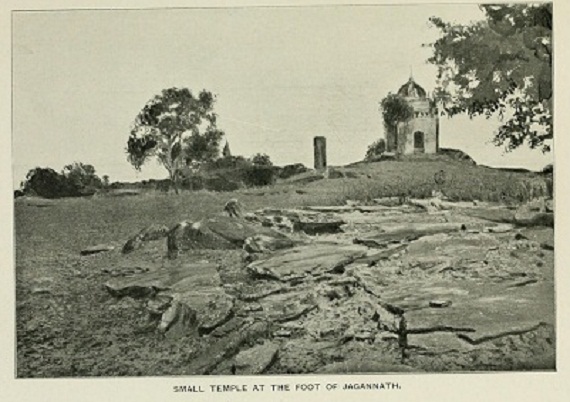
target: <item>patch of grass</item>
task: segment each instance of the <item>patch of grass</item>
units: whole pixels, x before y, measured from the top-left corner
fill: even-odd
[[[386,161],[377,163],[363,164],[351,169],[345,168],[344,171],[353,171],[358,178],[346,178],[322,180],[307,184],[306,188],[312,195],[308,203],[317,202],[322,204],[341,205],[348,199],[352,200],[369,201],[375,198],[401,196],[413,198],[423,198],[430,197],[433,191],[441,191],[453,201],[470,201],[475,200],[495,202],[517,203],[526,201],[529,197],[524,182],[530,180],[540,180],[537,175],[530,173],[512,172],[477,166],[463,162],[434,160],[435,161]],[[444,180],[436,181],[436,175],[443,171]]]

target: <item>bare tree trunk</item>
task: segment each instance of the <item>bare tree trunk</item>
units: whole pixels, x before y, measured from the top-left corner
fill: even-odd
[[[175,168],[171,168],[170,170],[169,168],[169,177],[170,183],[173,188],[175,192],[175,194],[179,194],[179,192],[177,180],[177,172],[173,169]]]
[[[175,171],[173,173],[172,183],[174,188],[175,194],[179,195],[178,180],[178,173],[179,172]]]

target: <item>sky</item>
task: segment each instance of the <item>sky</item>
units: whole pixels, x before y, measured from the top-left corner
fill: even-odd
[[[412,73],[415,80],[430,93],[435,87],[436,67],[426,63],[430,49],[421,45],[435,41],[439,32],[427,23],[430,15],[462,23],[481,19],[483,15],[476,5],[438,5],[278,7],[203,9],[99,10],[43,12],[15,12],[13,17],[13,183],[16,188],[30,169],[39,166],[61,170],[64,165],[77,161],[94,165],[99,176],[108,175],[112,181],[129,181],[167,177],[166,170],[155,162],[146,164],[139,173],[127,162],[125,148],[134,118],[148,100],[168,87],[187,87],[196,93],[205,88],[217,95],[218,127],[224,131],[233,155],[268,154],[275,164],[302,163],[313,166],[313,136],[326,136],[328,165],[342,165],[363,159],[368,145],[384,135],[378,103],[388,92],[396,92]],[[461,149],[483,165],[539,169],[551,162],[554,156],[525,148],[509,153],[489,143],[500,121],[457,117],[440,119],[440,146]]]

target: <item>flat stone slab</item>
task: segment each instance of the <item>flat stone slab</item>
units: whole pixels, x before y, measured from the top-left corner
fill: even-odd
[[[262,312],[263,316],[272,321],[280,323],[299,319],[309,312],[317,308],[317,303],[313,296],[309,293],[301,291],[288,293],[271,295],[259,300],[259,303],[262,307]]]
[[[488,251],[499,247],[500,243],[493,235],[481,233],[457,233],[448,235],[439,234],[432,236],[427,236],[411,243],[407,248],[406,259],[411,260],[415,258],[420,259],[428,257],[434,257],[433,254],[436,254],[438,258],[445,256],[465,260],[484,260]]]
[[[161,315],[159,329],[166,332],[172,329],[180,335],[196,329],[202,334],[210,332],[227,321],[233,313],[234,298],[226,293],[222,287],[216,265],[207,263],[185,264],[163,268],[134,277],[116,278],[107,282],[105,286],[111,294],[118,297],[127,296],[142,298],[149,298],[148,309],[151,315]]]
[[[267,323],[261,322],[253,322],[243,326],[239,331],[233,332],[213,342],[199,355],[189,363],[187,374],[191,374],[204,375],[209,374],[222,362],[239,352],[241,346],[246,343],[253,343],[257,339],[267,334],[268,327]]]
[[[430,353],[438,353],[436,354],[449,353],[455,351],[467,352],[474,349],[474,346],[464,341],[458,337],[456,333],[452,332],[431,332],[433,333],[419,334],[414,334],[408,335],[408,346],[412,348],[412,349],[417,348]]]
[[[355,244],[363,244],[372,247],[385,247],[389,244],[398,242],[415,240],[425,236],[443,233],[451,233],[461,231],[462,225],[455,223],[434,223],[422,224],[418,223],[384,230],[375,233],[371,233],[360,236],[355,239]]]
[[[241,375],[252,375],[264,373],[271,365],[277,357],[279,346],[271,341],[265,341],[264,343],[242,351],[235,357],[236,374]]]
[[[453,304],[446,308],[420,308],[407,311],[405,315],[408,323],[408,332],[419,332],[440,328],[461,333],[464,338],[474,343],[479,343],[483,340],[531,330],[541,323],[554,324],[554,287],[552,282],[542,282],[523,287],[509,287],[505,285],[490,283],[474,283],[470,281],[456,282],[453,286],[455,292],[446,292],[446,299],[451,300]],[[423,294],[424,297],[429,295],[438,297],[442,295],[446,287],[453,289],[450,285],[443,285],[431,290],[426,286],[413,290],[408,288],[409,295]],[[470,330],[462,331],[461,328]]]
[[[245,284],[241,283],[235,286],[234,290],[238,298],[243,301],[250,302],[258,300],[273,294],[287,292],[287,288],[282,284],[278,282],[272,281],[256,281],[252,284]]]
[[[173,303],[177,302],[186,306],[196,314],[196,323],[201,333],[208,333],[228,320],[231,316],[234,305],[234,298],[224,292],[222,288],[218,287],[208,287],[206,288],[187,289],[182,292],[174,290],[167,291],[161,294],[172,296]]]
[[[344,267],[356,259],[365,256],[368,250],[365,247],[350,245],[322,244],[311,244],[313,245],[296,247],[288,250],[284,250],[262,258],[248,265],[247,269],[253,277],[272,279],[282,281],[289,281],[306,277],[307,275],[318,276],[326,273],[337,272],[342,272]]]
[[[169,290],[174,288],[183,289],[189,286],[196,287],[212,287],[221,286],[216,264],[206,263],[192,263],[174,267],[162,268],[139,275],[130,277],[114,278],[105,283],[106,289],[114,296],[119,297],[123,296],[140,297],[146,297],[159,291]]]
[[[345,205],[343,206],[307,206],[303,208],[306,210],[315,212],[330,213],[336,213],[349,212],[354,211],[356,207],[352,206]]]
[[[114,246],[105,244],[98,244],[100,245],[96,245],[87,247],[80,251],[80,255],[86,256],[87,255],[97,254],[99,253],[112,251],[116,248]]]

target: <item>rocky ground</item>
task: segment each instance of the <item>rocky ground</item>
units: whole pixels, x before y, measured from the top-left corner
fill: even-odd
[[[139,318],[139,323],[128,336],[135,338],[141,330],[154,334],[153,342],[175,344],[184,360],[175,374],[245,374],[393,372],[555,369],[554,250],[551,208],[514,212],[502,206],[478,203],[451,203],[438,200],[411,200],[383,199],[365,206],[354,202],[342,207],[309,207],[301,209],[264,209],[238,217],[215,215],[197,222],[181,222],[172,227],[153,225],[143,228],[120,248],[103,244],[83,249],[84,259],[106,255],[102,284],[111,297],[105,306]]]

